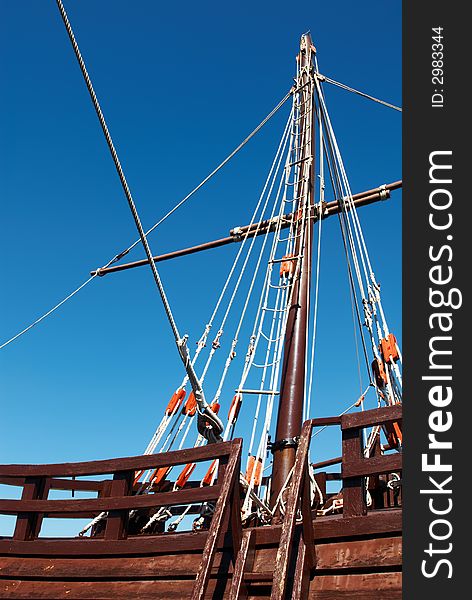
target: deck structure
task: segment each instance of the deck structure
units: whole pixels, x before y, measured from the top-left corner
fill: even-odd
[[[0,499],[0,513],[17,516],[13,537],[0,539],[0,598],[32,598],[116,599],[123,598],[215,598],[258,598],[368,599],[401,598],[401,540],[402,522],[401,497],[387,481],[397,480],[402,468],[402,456],[398,453],[362,457],[362,430],[367,427],[402,422],[402,406],[393,406],[354,414],[310,420],[304,423],[295,459],[295,475],[288,490],[284,521],[276,525],[242,528],[240,514],[240,439],[193,449],[160,454],[81,463],[42,465],[0,465],[0,483],[22,487],[21,500]],[[312,503],[309,494],[308,454],[313,426],[340,427],[342,442],[342,456],[314,465],[318,485],[327,503],[326,480],[342,480],[342,510],[328,516],[317,516],[318,498]],[[188,505],[197,505],[205,501],[214,502],[214,512],[205,531],[135,535],[129,513],[152,510],[160,506],[174,507],[177,511]],[[212,486],[196,487],[190,483],[180,491],[169,491],[169,482],[165,481],[151,493],[139,496],[133,482],[135,471],[215,460],[219,461],[218,477]],[[41,525],[44,518],[90,518],[105,510],[108,514],[105,527],[92,532],[90,538],[41,538]],[[49,500],[49,490],[92,492],[97,497],[86,499]],[[321,469],[336,462],[342,466],[338,473],[327,472]],[[369,508],[366,502],[367,488],[373,500]],[[102,480],[82,478],[107,474]]]

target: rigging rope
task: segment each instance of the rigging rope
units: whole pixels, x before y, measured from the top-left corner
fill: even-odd
[[[284,97],[249,135],[207,176],[181,200],[162,217],[149,229],[145,233],[146,237],[165,221],[222,169],[263,127],[278,111],[292,95],[293,91],[291,89]],[[96,269],[95,273],[53,307],[22,330],[0,345],[0,350],[7,346],[22,336],[61,307],[66,302],[78,293],[96,277],[100,276],[100,272],[123,258],[140,243],[141,239],[139,238],[125,249],[114,256],[107,263]]]
[[[343,243],[347,239],[350,249],[362,302],[365,318],[365,322],[371,338],[373,354],[377,361],[381,360],[380,347],[389,337],[389,331],[382,305],[380,294],[380,287],[376,281],[362,229],[353,198],[345,167],[341,155],[339,147],[327,109],[320,83],[318,76],[315,80],[322,116],[322,120],[327,132],[328,148],[331,156],[332,164],[328,161],[333,188],[341,199],[342,211],[340,215],[340,222],[343,235]],[[400,369],[391,355],[390,360],[386,360],[385,371],[385,384],[392,402],[401,401],[401,387],[402,383]],[[362,278],[357,252],[359,252],[364,278]],[[348,259],[348,269],[352,285],[352,277]],[[378,394],[382,395],[381,389],[376,386]],[[374,339],[377,333],[378,340]]]
[[[267,456],[267,446],[275,400],[275,390],[279,377],[283,347],[283,333],[285,329],[288,309],[294,303],[293,294],[294,288],[293,283],[299,276],[302,262],[309,244],[307,236],[307,224],[310,218],[309,211],[311,201],[308,182],[313,154],[311,143],[310,127],[305,126],[302,132],[300,125],[300,107],[306,105],[306,98],[301,99],[298,95],[294,98],[297,110],[293,117],[294,129],[293,135],[297,144],[288,151],[286,168],[287,174],[285,185],[284,202],[289,201],[293,203],[297,201],[302,214],[297,210],[297,215],[293,214],[289,237],[285,239],[287,250],[293,247],[295,238],[300,238],[298,256],[294,257],[296,264],[290,285],[283,288],[280,284],[283,279],[281,271],[279,278],[279,285],[271,285],[270,275],[274,261],[275,252],[281,240],[279,230],[274,237],[273,247],[268,266],[269,277],[266,281],[266,291],[263,295],[262,317],[268,310],[268,293],[271,288],[277,290],[275,305],[271,310],[272,318],[269,336],[263,333],[264,319],[260,319],[257,341],[261,334],[267,341],[265,359],[263,365],[258,365],[254,362],[255,352],[253,352],[249,363],[243,372],[242,380],[244,382],[251,366],[263,368],[260,384],[257,407],[252,429],[248,463],[246,495],[243,504],[243,519],[249,518],[252,512],[252,499],[257,485],[259,495],[263,495],[263,487],[256,480],[256,468],[263,472]],[[268,394],[264,420],[255,456],[252,456],[252,447],[255,437],[262,397]],[[269,386],[265,385],[267,370],[270,369]],[[287,189],[292,189],[293,198],[287,200]],[[296,222],[298,218],[302,224],[298,233]],[[274,325],[278,319],[276,336],[273,336]],[[302,150],[306,160],[300,161]],[[294,180],[289,182],[291,172]],[[306,113],[314,109],[311,105]],[[269,486],[265,486],[267,496]],[[272,353],[273,357],[271,363],[269,358]],[[256,315],[256,324],[260,318]],[[283,289],[283,296],[279,293]]]
[[[0,346],[0,350],[4,348],[17,339],[26,333],[54,312],[70,299],[83,289],[87,285],[97,276],[93,275],[86,280],[78,287],[74,291],[69,294],[62,300],[49,310],[40,317],[38,318],[25,328],[6,341]]]
[[[340,88],[345,90],[356,94],[380,104],[393,109],[397,111],[402,112],[402,108],[382,100],[377,98],[339,82],[317,72],[316,75],[320,81],[325,81]]]
[[[57,5],[65,26],[89,93],[112,157],[117,172],[144,249],[170,326],[172,330],[178,351],[192,386],[198,406],[198,428],[201,434],[205,434],[210,441],[217,441],[223,429],[223,425],[220,420],[211,410],[204,397],[204,393],[191,363],[187,346],[187,336],[181,337],[156,266],[155,262],[133,198],[100,105],[87,70],[62,1],[56,0]],[[206,425],[205,417],[209,420],[212,426],[210,431]]]

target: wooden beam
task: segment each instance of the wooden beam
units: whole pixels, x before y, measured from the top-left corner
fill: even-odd
[[[296,523],[297,512],[301,497],[305,498],[304,489],[307,477],[307,460],[312,428],[311,420],[304,423],[297,450],[293,470],[281,533],[274,571],[271,600],[284,600],[288,579],[288,573]],[[311,515],[306,526],[304,521],[304,543],[309,545],[306,550],[308,554],[314,553],[313,537]],[[314,558],[309,558],[309,563],[314,563]]]
[[[169,547],[174,552],[202,551],[206,541],[207,531],[200,532],[168,533],[156,535],[129,537],[125,540],[109,541],[96,538],[63,538],[53,539],[41,538],[31,541],[19,541],[8,538],[0,539],[0,555],[35,556],[64,556],[103,557],[107,555],[123,556],[129,555],[169,553]],[[369,511],[366,516],[348,518],[338,515],[317,518],[314,533],[316,543],[326,543],[335,539],[354,539],[358,537],[401,534],[402,528],[402,511],[399,507],[387,510]],[[281,532],[281,525],[254,528],[256,546],[278,545]],[[231,551],[232,547],[231,534],[222,531],[217,544],[220,549],[225,548]]]
[[[364,481],[363,477],[354,477],[346,478],[343,472],[343,486],[342,490],[343,498],[343,517],[361,516],[366,514],[367,510],[365,496]],[[347,429],[343,430],[342,435],[343,464],[362,459],[362,429]]]
[[[195,246],[174,251],[153,257],[154,263],[161,262],[234,243],[239,242],[247,238],[256,237],[275,230],[276,222],[273,218],[259,223],[235,228],[230,231],[230,236],[211,241]],[[356,208],[368,205],[389,198],[391,191],[402,187],[402,182],[398,181],[353,195],[353,201]],[[143,266],[149,264],[147,258],[129,263],[116,264],[106,268],[90,271],[91,275],[104,276],[108,274]],[[341,205],[339,200],[334,200],[324,204],[322,219],[332,216],[341,212]],[[292,224],[293,213],[281,216],[281,228],[286,229]],[[129,253],[128,252],[120,254],[120,258]],[[315,219],[320,218],[315,214]]]
[[[346,414],[341,417],[341,429],[343,430],[361,427],[367,427],[400,421],[402,420],[402,404],[396,404],[391,406],[380,408],[371,409],[359,412]]]
[[[43,516],[40,511],[33,511],[26,510],[25,506],[29,502],[43,502],[43,500],[35,500],[47,497],[49,489],[47,478],[27,477],[24,482],[21,500],[16,501],[23,506],[23,510],[16,512],[17,516],[13,538],[15,540],[32,540],[38,536],[41,526]]]
[[[228,502],[235,486],[239,482],[240,464],[242,440],[238,439],[233,445],[224,473],[224,478],[222,482],[219,486],[221,490],[211,522],[202,556],[202,560],[196,575],[195,582],[191,596],[192,600],[204,600],[210,576],[212,566],[216,553],[218,540],[222,532],[222,526],[226,512],[228,508]]]
[[[129,517],[129,510],[110,510],[107,516],[104,536],[106,540],[113,540],[122,539],[127,537],[127,529]],[[110,490],[110,497],[118,497],[129,496],[131,492],[135,471],[116,472],[113,479]]]
[[[402,456],[399,452],[394,454],[377,456],[366,458],[346,460],[343,464],[342,470],[343,478],[360,477],[390,473],[402,470]]]
[[[245,600],[247,597],[247,589],[244,580],[244,574],[248,571],[252,571],[254,562],[255,552],[255,532],[250,529],[246,529],[243,533],[241,544],[235,564],[231,584],[229,600]]]
[[[197,488],[184,489],[173,492],[119,497],[107,497],[67,500],[9,499],[0,499],[0,514],[39,513],[53,515],[58,512],[73,514],[79,512],[99,512],[113,510],[128,510],[182,504],[193,504],[217,499],[222,491],[220,483],[212,486]]]
[[[76,476],[87,476],[114,473],[118,471],[137,470],[144,470],[168,466],[184,465],[190,462],[200,462],[229,455],[233,444],[237,443],[237,439],[229,442],[217,443],[189,449],[172,451],[160,454],[146,455],[85,462],[36,465],[22,465],[18,464],[6,465],[0,465],[0,477],[53,477]]]
[[[120,572],[126,573],[127,578],[144,579],[155,577],[157,572],[162,579],[170,576],[191,578],[195,575],[201,560],[201,549],[183,552],[126,556],[88,557],[77,556],[73,557],[55,556],[46,557],[0,556],[0,578],[19,579],[25,578],[38,579],[110,579]],[[342,569],[392,569],[402,565],[402,539],[399,535],[369,539],[347,540],[320,544],[316,545],[317,563],[317,573],[327,573]],[[277,548],[274,542],[272,545],[260,544],[256,547],[255,529],[246,529],[243,533],[243,539],[239,556],[233,571],[232,585],[237,577],[238,563],[246,552],[246,561],[243,576],[248,579],[265,576],[271,583]],[[212,576],[217,575],[220,565],[225,563],[231,550],[230,546],[217,552],[213,565]]]

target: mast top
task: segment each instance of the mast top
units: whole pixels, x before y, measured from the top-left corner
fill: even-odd
[[[310,32],[306,32],[301,36],[300,43],[300,51],[303,53],[310,53],[316,54],[316,47],[314,46]]]

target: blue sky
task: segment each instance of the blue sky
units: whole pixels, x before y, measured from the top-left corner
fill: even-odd
[[[149,227],[208,174],[270,111],[291,86],[300,35],[310,29],[317,49],[320,69],[326,75],[396,104],[401,104],[401,8],[399,2],[313,2],[300,7],[284,2],[188,2],[172,3],[85,0],[65,3],[145,227]],[[135,228],[54,1],[2,1],[0,56],[4,92],[0,98],[0,174],[2,182],[2,276],[0,344],[38,317],[85,279],[90,270],[104,263],[136,238]],[[181,382],[182,370],[149,269],[142,268],[96,280],[49,319],[0,352],[1,388],[0,462],[57,462],[139,454],[144,449],[175,387]],[[271,162],[287,114],[288,106],[212,181],[149,238],[155,254],[225,236],[232,227],[247,223]],[[313,403],[316,416],[337,414],[356,399],[359,391],[348,286],[337,219],[331,219],[324,229],[318,342]],[[326,88],[327,100],[354,193],[401,178],[401,115],[336,88]],[[180,329],[196,342],[207,320],[237,248],[233,246],[163,264],[159,268]],[[392,330],[401,338],[401,192],[396,192],[391,200],[359,211]],[[318,459],[336,455],[337,432],[317,437]],[[225,415],[232,392],[230,387],[222,411]],[[138,247],[128,259],[143,258]]]

